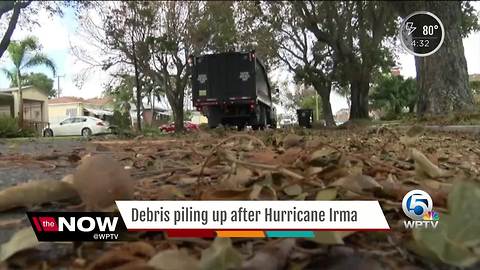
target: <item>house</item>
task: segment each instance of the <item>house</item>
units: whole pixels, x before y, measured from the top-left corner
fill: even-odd
[[[49,121],[48,106],[49,102],[47,93],[33,86],[22,86],[23,108],[23,116],[25,121],[28,122],[45,123]],[[0,116],[18,117],[19,111],[19,97],[18,88],[14,87],[12,88],[4,89],[0,89]]]
[[[48,108],[48,112],[50,119],[50,123],[57,123],[61,121],[67,117],[80,116],[93,116],[105,120],[109,116],[113,115],[113,105],[111,97],[97,98],[85,99],[78,97],[72,97],[66,96],[64,97],[54,98],[49,101]]]
[[[141,112],[142,123],[149,125],[157,126],[165,123],[170,120],[172,115],[171,110],[168,110],[163,104],[159,103],[154,104],[153,111],[151,105],[144,102],[142,107],[144,108]],[[132,126],[136,127],[137,119],[137,115],[136,104],[132,103],[130,105],[130,117],[132,122]]]

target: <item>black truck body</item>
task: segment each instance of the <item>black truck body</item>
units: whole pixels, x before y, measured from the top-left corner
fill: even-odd
[[[193,105],[208,118],[208,124],[210,128],[215,128],[220,124],[224,125],[237,126],[240,130],[247,125],[251,126],[255,129],[269,126],[276,127],[276,121],[275,110],[272,101],[272,90],[266,72],[264,65],[257,59],[254,52],[243,53],[237,52],[228,52],[230,53],[212,54],[204,55],[191,58],[192,72],[192,91]]]

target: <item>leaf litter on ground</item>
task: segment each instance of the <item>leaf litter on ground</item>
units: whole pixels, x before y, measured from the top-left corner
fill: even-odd
[[[4,164],[16,162],[26,166],[38,166],[41,161],[46,171],[53,172],[65,161],[71,162],[71,173],[62,181],[53,180],[35,181],[4,188],[0,193],[0,212],[19,207],[41,209],[43,204],[57,199],[62,207],[71,207],[80,198],[84,208],[101,209],[111,204],[115,199],[130,198],[141,200],[341,200],[356,198],[379,200],[393,230],[386,233],[352,232],[317,232],[314,238],[305,240],[301,249],[295,239],[199,239],[195,241],[165,238],[160,232],[154,237],[140,236],[139,241],[124,245],[108,244],[88,249],[86,257],[81,260],[74,255],[63,259],[63,264],[75,266],[80,260],[91,269],[283,269],[290,267],[308,267],[318,262],[318,251],[324,256],[330,256],[324,248],[334,246],[363,250],[386,265],[415,266],[425,260],[421,266],[428,269],[430,261],[446,265],[475,267],[479,256],[478,224],[470,218],[479,201],[478,193],[479,173],[472,164],[480,164],[480,148],[476,147],[474,135],[465,135],[453,140],[446,134],[429,132],[419,125],[407,130],[385,126],[373,131],[362,128],[331,130],[287,130],[248,132],[208,132],[180,137],[151,139],[92,141],[88,147],[72,150],[71,154],[45,154],[36,158],[2,157]],[[423,189],[432,195],[435,210],[441,206],[440,229],[432,231],[407,231],[395,225],[406,219],[399,204],[404,195],[412,189]],[[18,250],[5,251],[6,260],[23,249],[36,248],[26,240],[24,245],[18,245]],[[107,197],[98,202],[96,190],[108,190]],[[405,253],[422,259],[417,261],[405,258]],[[40,265],[57,263],[44,261]],[[358,257],[363,263],[371,261]],[[96,161],[86,165],[92,157]],[[469,182],[458,182],[468,177]],[[387,237],[397,240],[386,241]]]

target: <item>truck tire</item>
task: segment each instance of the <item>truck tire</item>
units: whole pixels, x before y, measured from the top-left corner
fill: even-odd
[[[267,122],[267,111],[266,107],[262,106],[261,109],[261,113],[260,118],[261,120],[260,125],[260,129],[263,130],[267,127],[268,123]]]
[[[210,107],[209,109],[207,119],[208,117],[208,126],[210,129],[214,129],[215,128],[220,124],[221,120],[221,112],[218,108],[214,107]]]

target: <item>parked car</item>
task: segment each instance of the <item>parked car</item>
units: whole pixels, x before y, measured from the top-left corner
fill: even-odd
[[[59,136],[80,135],[86,137],[93,135],[99,134],[110,133],[110,128],[107,122],[97,118],[88,116],[77,116],[75,117],[69,117],[65,119],[57,124],[50,125],[49,127],[44,128],[43,133],[44,137]]]
[[[160,126],[159,129],[163,132],[174,132],[175,130],[175,124],[176,123],[172,122],[171,123]],[[196,124],[186,121],[184,123],[184,129],[187,131],[195,131],[199,130],[199,126]]]

